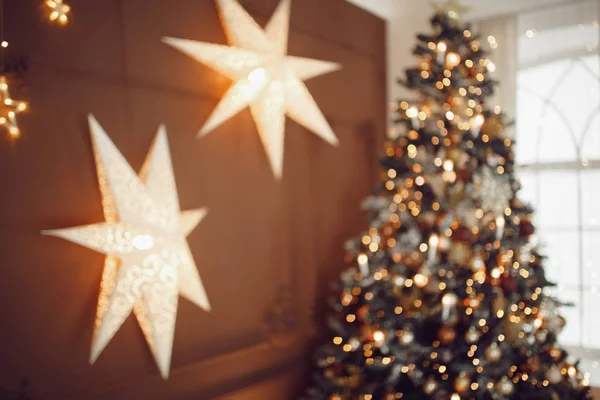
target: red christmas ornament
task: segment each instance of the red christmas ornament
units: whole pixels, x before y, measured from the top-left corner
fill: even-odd
[[[443,344],[449,344],[453,342],[455,340],[456,336],[456,332],[453,328],[448,326],[445,326],[440,329],[438,336],[440,340]]]
[[[520,226],[520,232],[519,232],[521,237],[527,237],[535,233],[535,228],[531,222],[529,221],[521,221]]]
[[[453,232],[452,236],[455,240],[465,242],[472,242],[474,238],[474,234],[473,234],[472,230],[465,226],[461,225]]]
[[[516,292],[518,287],[517,282],[517,280],[511,276],[503,276],[501,280],[501,286],[504,292],[507,293],[514,293]]]

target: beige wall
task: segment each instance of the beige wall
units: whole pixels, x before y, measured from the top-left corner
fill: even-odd
[[[342,71],[308,81],[308,86],[341,141],[340,148],[332,147],[291,120],[287,120],[284,181],[274,181],[249,111],[243,112],[200,141],[194,137],[230,83],[225,78],[160,42],[163,34],[223,44],[227,43],[213,1],[181,0],[167,4],[159,0],[110,0],[73,2],[71,23],[63,29],[49,24],[41,14],[39,0],[5,1],[5,35],[12,51],[29,57],[30,69],[11,93],[32,103],[30,113],[19,118],[24,138],[13,144],[0,137],[0,252],[3,258],[0,280],[0,386],[15,391],[22,379],[30,380],[29,395],[35,399],[213,399],[265,380],[255,398],[285,399],[303,385],[307,345],[311,342],[315,308],[322,307],[326,284],[337,275],[343,264],[342,242],[366,225],[358,204],[371,189],[377,170],[375,162],[386,127],[385,22],[342,0],[293,0],[289,53],[343,63]],[[76,226],[103,221],[86,115],[93,113],[134,168],[139,169],[159,123],[166,123],[182,209],[207,206],[210,214],[188,239],[214,310],[208,314],[183,299],[179,304],[170,380],[162,381],[134,317],[128,319],[93,366],[87,363],[104,256],[68,242],[39,235],[42,229]],[[278,0],[243,0],[243,5],[263,24],[272,13]]]

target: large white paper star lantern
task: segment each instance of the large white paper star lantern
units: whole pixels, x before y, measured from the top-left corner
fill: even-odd
[[[206,311],[210,311],[209,301],[185,238],[204,217],[207,211],[203,209],[181,212],[173,172],[165,128],[161,126],[146,160],[138,177],[94,117],[90,115],[89,121],[105,218],[107,222],[78,227],[43,232],[47,234],[63,238],[107,255],[105,262],[98,305],[90,362],[94,362],[132,311],[136,315],[162,376],[166,379],[169,373],[178,299],[179,293]]]
[[[339,69],[340,65],[336,63],[296,57],[286,55],[289,29],[290,0],[282,0],[264,30],[253,19],[236,0],[217,0],[221,18],[229,40],[233,47],[164,36],[163,41],[229,77],[234,82],[200,131],[199,135],[205,135],[245,108],[249,106],[274,174],[279,179],[282,174],[284,144],[285,114],[333,145],[338,145],[338,140],[303,81]]]

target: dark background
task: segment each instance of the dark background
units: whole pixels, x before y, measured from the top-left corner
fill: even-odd
[[[28,71],[10,81],[12,98],[30,101],[30,111],[17,117],[24,136],[14,143],[7,136],[0,138],[0,257],[0,387],[16,392],[23,378],[29,380],[28,394],[34,399],[289,399],[304,385],[311,345],[318,334],[328,286],[343,267],[343,242],[367,225],[358,206],[377,178],[376,158],[386,130],[385,22],[342,0],[293,0],[289,54],[343,63],[343,70],[310,80],[307,84],[342,144],[334,148],[291,120],[286,121],[284,176],[281,182],[274,180],[250,114],[247,109],[201,140],[194,137],[231,82],[224,77],[159,41],[163,35],[227,44],[213,0],[73,0],[69,25],[62,27],[47,22],[42,0],[5,0],[5,38],[10,44],[7,55],[28,57]],[[88,361],[104,256],[69,242],[40,235],[41,230],[102,222],[103,218],[86,114],[93,113],[131,165],[139,170],[159,124],[166,123],[182,210],[208,206],[209,214],[188,239],[214,311],[207,313],[183,299],[179,303],[170,379],[163,382],[133,314],[124,324],[92,367]],[[278,0],[248,0],[240,2],[263,25],[276,7]]]

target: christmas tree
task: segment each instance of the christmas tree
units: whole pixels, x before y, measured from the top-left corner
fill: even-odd
[[[557,337],[565,322],[559,313],[561,303],[550,295],[552,284],[545,279],[542,253],[533,243],[532,209],[517,198],[520,183],[515,175],[513,143],[504,130],[510,123],[497,106],[492,109],[485,102],[493,93],[496,83],[489,75],[496,67],[486,56],[479,38],[459,17],[464,10],[452,0],[440,5],[431,21],[433,34],[420,34],[414,53],[419,62],[400,83],[419,94],[417,102],[400,101],[395,110],[398,117],[382,161],[382,178],[373,195],[363,202],[371,224],[367,232],[347,244],[347,262],[351,265],[339,281],[329,324],[333,333],[326,344],[319,349],[312,385],[303,398],[319,400],[466,399],[488,400],[513,399],[590,399],[588,380],[557,343]]]

